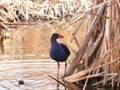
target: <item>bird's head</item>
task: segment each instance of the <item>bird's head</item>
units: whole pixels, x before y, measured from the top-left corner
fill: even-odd
[[[53,33],[51,37],[51,39],[54,39],[63,38],[63,35],[57,33]]]
[[[57,42],[55,41],[59,38],[63,38],[63,36],[62,35],[57,33],[53,33],[51,37],[51,41],[52,43]]]

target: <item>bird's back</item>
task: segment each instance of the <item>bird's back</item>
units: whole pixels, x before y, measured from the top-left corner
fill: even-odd
[[[60,43],[61,46],[64,50],[67,56],[71,55],[70,54],[70,51],[66,45],[62,43]]]

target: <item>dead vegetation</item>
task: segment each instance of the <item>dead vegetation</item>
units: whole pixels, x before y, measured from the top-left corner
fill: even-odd
[[[104,86],[117,87],[119,86],[119,82],[120,74],[119,76],[120,64],[119,62],[120,58],[120,35],[120,19],[119,21],[120,15],[120,9],[119,4],[120,2],[117,0],[110,0],[104,1],[100,0],[96,0],[92,3],[95,4],[86,11],[78,15],[86,14],[83,16],[87,19],[84,19],[82,22],[83,24],[87,20],[89,25],[87,26],[86,24],[86,30],[85,35],[83,38],[82,42],[80,42],[80,45],[75,56],[75,57],[70,64],[67,70],[66,77],[64,78],[65,80],[66,81],[70,83],[81,81],[85,81],[83,88],[83,90],[85,90],[86,86],[89,82],[91,82],[93,86]],[[76,34],[73,34],[73,37],[76,37]],[[79,31],[76,32],[80,32],[80,28]]]

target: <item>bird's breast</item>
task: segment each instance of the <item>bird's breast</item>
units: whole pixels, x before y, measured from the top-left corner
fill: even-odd
[[[57,61],[65,61],[66,59],[66,54],[62,48],[58,47],[52,46],[50,50],[50,54],[51,58]]]

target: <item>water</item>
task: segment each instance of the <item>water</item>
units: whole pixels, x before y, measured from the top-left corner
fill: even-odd
[[[43,90],[41,89],[48,90],[56,90],[56,85],[57,85],[56,81],[55,81],[49,77],[48,78],[48,74],[54,76],[52,77],[56,77],[57,68],[57,64],[54,61],[50,60],[46,60],[42,59],[44,60],[16,60],[18,61],[14,60],[10,61],[6,60],[0,62],[0,90]],[[25,84],[20,86],[18,83],[18,80],[24,80]],[[61,64],[60,73],[62,73],[64,68],[64,64]],[[60,86],[60,90],[64,90],[64,87],[62,86]]]
[[[52,79],[48,76],[48,74],[54,76],[52,77],[56,77],[57,75],[57,63],[49,59],[50,36],[52,31],[51,28],[46,25],[46,27],[41,26],[37,27],[31,26],[22,26],[11,30],[8,34],[10,37],[10,38],[5,40],[4,43],[4,55],[1,55],[0,57],[2,61],[0,63],[0,90],[43,90],[41,89],[48,90],[56,90],[57,82]],[[60,75],[61,77],[64,71],[64,65],[62,62],[60,69]],[[25,84],[25,85],[20,86],[18,83],[18,80],[24,80]],[[61,84],[60,86],[60,90],[64,90],[64,88]]]
[[[50,42],[49,42],[51,31],[49,31],[53,28],[45,28],[36,27],[38,28],[30,27],[26,27],[25,29],[23,28],[16,30],[16,29],[11,32],[13,36],[9,39],[5,40],[4,44],[5,48],[4,47],[5,53],[5,55],[1,56],[0,57],[0,58],[4,59],[0,62],[0,90],[43,90],[41,89],[48,90],[56,90],[57,82],[52,79],[49,76],[48,78],[48,74],[53,75],[51,76],[56,77],[57,71],[57,65],[54,61],[50,60],[49,59],[49,52]],[[119,88],[117,89],[106,88],[106,89],[95,87],[87,86],[86,90],[120,90]],[[24,80],[25,84],[25,85],[20,86],[18,83],[18,80]],[[64,64],[62,64],[60,70],[61,77],[64,71]],[[82,87],[80,88],[73,86],[73,89],[70,90],[82,90]],[[61,84],[60,86],[60,90],[65,90],[63,86]],[[67,36],[66,34],[65,36]]]

